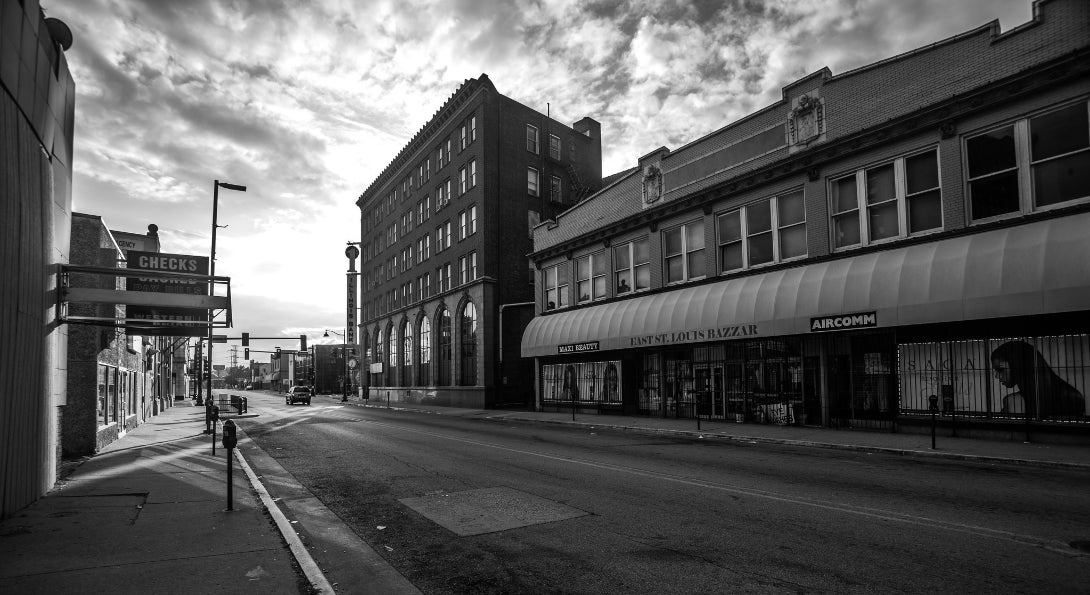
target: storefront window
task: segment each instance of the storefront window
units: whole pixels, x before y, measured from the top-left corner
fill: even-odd
[[[437,347],[438,369],[437,385],[448,386],[452,384],[451,377],[452,341],[451,316],[449,311],[444,308],[437,316],[438,322],[438,343]]]
[[[419,379],[418,383],[424,387],[430,384],[431,344],[431,324],[429,319],[425,316],[420,319],[419,344],[419,371],[418,375]]]
[[[460,384],[464,386],[472,386],[477,384],[477,315],[475,306],[468,301],[463,308],[460,321],[460,345],[461,355]]]
[[[616,360],[592,362],[579,362],[564,364],[552,364],[543,366],[542,371],[543,384],[542,391],[544,404],[558,406],[565,404],[577,403],[581,406],[610,405],[619,405],[622,400],[623,390],[621,376],[621,362]]]
[[[413,355],[414,351],[413,346],[413,327],[407,319],[402,326],[402,352],[403,356],[402,369],[402,386],[410,386],[413,384]]]

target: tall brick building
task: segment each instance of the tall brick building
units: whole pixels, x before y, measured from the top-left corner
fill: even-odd
[[[661,148],[644,155],[633,172],[534,230],[534,261],[539,270],[536,314],[522,340],[522,354],[535,360],[537,406],[746,422],[882,428],[899,431],[926,428],[934,406],[946,433],[1084,440],[1090,435],[1087,401],[1090,371],[1090,5],[1080,0],[1036,1],[1032,21],[1004,33],[993,23],[902,55],[835,76],[825,68],[784,87],[780,101],[675,150]]]
[[[533,375],[519,360],[519,338],[532,313],[534,277],[527,258],[532,249],[530,229],[542,220],[548,219],[599,189],[601,182],[600,124],[586,117],[569,127],[499,93],[486,75],[465,81],[359,197],[362,222],[359,343],[363,348],[362,391],[372,398],[481,407],[530,399]]]

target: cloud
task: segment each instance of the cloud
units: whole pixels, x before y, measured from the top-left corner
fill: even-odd
[[[207,254],[211,238],[211,185],[214,178],[249,186],[246,193],[221,191],[219,221],[217,272],[232,277],[236,329],[268,334],[296,328],[341,328],[344,315],[344,243],[361,233],[356,199],[465,79],[487,73],[500,92],[569,124],[587,115],[602,123],[604,174],[628,169],[642,155],[660,146],[678,148],[778,100],[784,85],[826,66],[839,73],[943,39],[1000,17],[1006,30],[1029,19],[1029,0],[896,2],[889,0],[414,0],[232,1],[85,0],[76,11],[62,7],[49,12],[70,24],[76,43],[67,55],[77,87],[73,201],[80,211],[103,215],[116,229],[143,231],[149,223],[158,223],[166,252]]]

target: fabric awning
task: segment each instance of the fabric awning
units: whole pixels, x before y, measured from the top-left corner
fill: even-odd
[[[1076,215],[780,270],[536,317],[528,326],[522,338],[522,357],[536,357],[559,354],[561,347],[596,343],[591,350],[607,350],[677,343],[691,343],[758,336],[776,336],[811,333],[811,319],[874,312],[873,326],[884,327],[1084,310],[1090,305],[1090,212]]]

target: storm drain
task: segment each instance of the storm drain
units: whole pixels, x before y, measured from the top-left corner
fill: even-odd
[[[580,517],[589,514],[584,511],[507,487],[495,487],[449,493],[445,492],[398,500],[403,504],[434,522],[460,536],[478,535]]]

